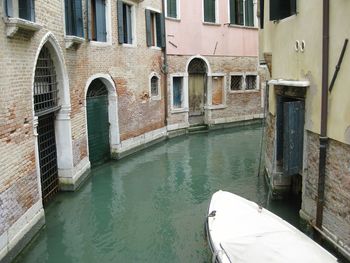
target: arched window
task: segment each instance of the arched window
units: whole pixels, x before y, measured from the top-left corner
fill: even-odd
[[[189,64],[188,69],[188,73],[193,74],[203,74],[207,73],[207,68],[206,64],[202,59],[198,58],[194,58]]]
[[[150,77],[150,95],[151,99],[156,100],[160,100],[160,80],[159,76],[155,73],[152,73]]]
[[[58,86],[56,72],[55,67],[48,48],[44,46],[41,51],[38,58],[36,67],[35,71],[34,88],[34,109],[36,115],[40,115],[55,111],[59,109],[58,104]]]

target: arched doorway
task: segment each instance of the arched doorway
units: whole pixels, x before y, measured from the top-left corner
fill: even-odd
[[[189,80],[188,86],[189,94],[189,121],[190,125],[204,124],[204,106],[206,102],[207,82],[207,67],[205,61],[199,58],[195,58],[191,60],[188,66]]]
[[[56,71],[54,63],[47,45],[44,45],[39,54],[36,65],[33,90],[34,102],[34,112],[35,116],[38,120],[37,132],[38,136],[38,152],[40,171],[40,177],[43,203],[45,203],[53,197],[58,192],[59,188],[58,171],[57,152],[55,126],[56,113],[60,110],[61,106],[58,99],[58,83]]]
[[[110,142],[109,137],[110,129],[108,108],[109,108],[108,92],[107,88],[101,79],[96,79],[91,82],[87,91],[86,99],[87,117],[88,135],[89,155],[90,161],[93,166],[100,164],[110,159]]]

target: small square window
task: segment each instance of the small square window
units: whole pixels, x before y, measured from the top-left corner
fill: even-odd
[[[252,90],[257,89],[257,76],[255,75],[246,75],[246,88],[244,89],[248,90]]]
[[[235,75],[231,76],[231,82],[230,89],[231,91],[235,91],[242,90],[243,84],[242,86],[243,82],[243,76],[241,75]]]

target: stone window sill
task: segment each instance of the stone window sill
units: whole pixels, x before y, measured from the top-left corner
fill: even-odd
[[[229,28],[237,28],[246,29],[257,30],[260,28],[253,26],[238,25],[236,24],[229,24]]]
[[[28,33],[33,33],[40,30],[43,27],[39,24],[34,22],[19,18],[7,17],[8,18],[4,18],[4,20],[6,27],[6,33],[7,37],[11,38],[13,37],[21,31],[30,32]]]
[[[231,94],[235,94],[250,93],[256,93],[260,92],[260,89],[253,89],[251,90],[230,90],[229,93]]]
[[[65,45],[66,49],[68,49],[72,47],[73,46],[78,46],[84,42],[85,42],[85,39],[83,38],[71,35],[67,35],[66,37],[65,35]]]
[[[216,22],[215,23],[211,22],[205,22],[204,20],[203,25],[214,26],[219,26],[217,27],[221,26],[221,24]]]
[[[205,108],[205,109],[212,110],[216,110],[223,109],[227,108],[227,105],[222,104],[220,105],[210,105],[206,107]]]
[[[188,112],[188,109],[186,108],[173,108],[171,111],[172,114],[180,113],[184,113]]]
[[[176,18],[174,17],[170,17],[166,16],[165,18],[170,21],[179,22],[181,22],[181,19],[177,17]]]

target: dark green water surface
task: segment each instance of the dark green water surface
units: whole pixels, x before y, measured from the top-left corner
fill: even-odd
[[[93,169],[90,177],[78,191],[73,193],[61,193],[45,208],[46,218],[46,226],[20,256],[16,262],[38,263],[43,262],[84,263],[95,262],[99,263],[118,262],[210,262],[210,251],[204,235],[204,224],[206,213],[211,195],[219,189],[230,191],[259,203],[298,226],[298,202],[269,201],[268,187],[263,176],[258,177],[261,130],[257,125],[188,136],[179,137],[153,147],[119,161],[111,162]]]

